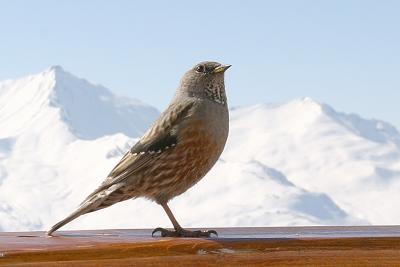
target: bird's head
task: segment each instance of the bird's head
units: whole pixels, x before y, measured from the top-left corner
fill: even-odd
[[[205,61],[197,64],[186,72],[183,77],[180,84],[179,93],[186,95],[203,98],[209,99],[220,104],[226,105],[226,98],[224,82],[224,72],[232,65],[223,65],[217,62]]]

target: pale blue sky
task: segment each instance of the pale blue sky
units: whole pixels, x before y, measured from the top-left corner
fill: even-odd
[[[305,96],[327,103],[341,111],[357,113],[365,117],[383,119],[400,127],[399,105],[400,93],[400,1],[380,0],[304,1],[300,0],[248,1],[77,1],[6,1],[0,0],[0,80],[14,78],[41,71],[52,65],[61,65],[67,70],[77,75],[104,85],[118,94],[136,97],[161,109],[168,103],[183,72],[197,62],[204,60],[214,60],[233,65],[227,74],[228,95],[231,106],[251,104],[261,102],[282,102]]]

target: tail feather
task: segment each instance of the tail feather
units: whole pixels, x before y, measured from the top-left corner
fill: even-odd
[[[48,236],[51,236],[53,232],[80,216],[85,214],[96,210],[99,209],[98,207],[104,199],[101,197],[93,196],[93,197],[85,202],[82,203],[79,208],[67,217],[54,225],[47,233]]]
[[[74,212],[70,215],[64,219],[57,223],[53,226],[51,228],[46,234],[49,236],[52,236],[52,233],[66,224],[70,222],[80,216],[88,212],[81,209],[78,209],[78,210]]]
[[[110,187],[102,192],[98,193],[94,195],[93,194],[89,195],[76,211],[53,226],[47,233],[48,236],[51,236],[53,232],[80,216],[84,214],[98,210],[112,205],[122,200],[120,194],[111,194],[115,192],[121,187],[121,183]]]

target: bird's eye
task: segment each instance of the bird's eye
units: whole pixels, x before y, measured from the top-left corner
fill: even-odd
[[[195,68],[196,72],[201,73],[203,73],[205,69],[203,65],[200,65]]]

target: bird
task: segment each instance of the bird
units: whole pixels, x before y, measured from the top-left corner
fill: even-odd
[[[217,162],[225,146],[229,131],[229,116],[224,77],[225,71],[232,66],[212,61],[205,61],[197,64],[188,70],[181,79],[175,94],[167,108],[137,142],[123,156],[99,187],[90,194],[86,198],[74,212],[64,219],[57,223],[46,233],[51,237],[56,230],[80,216],[89,213],[105,208],[122,201],[144,197],[162,206],[174,228],[170,230],[159,227],[153,230],[152,235],[159,233],[163,237],[209,237],[213,234],[218,235],[215,230],[187,230],[181,227],[168,205],[169,201],[186,191],[202,179]]]

